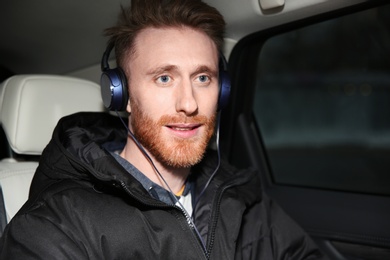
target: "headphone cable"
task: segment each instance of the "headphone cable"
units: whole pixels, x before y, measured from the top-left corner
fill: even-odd
[[[125,127],[128,133],[137,146],[151,165],[154,170],[163,181],[172,197],[173,197],[175,201],[183,211],[184,212],[187,219],[187,222],[191,225],[199,239],[205,252],[207,252],[206,246],[204,241],[198,230],[194,224],[192,216],[190,216],[185,208],[173,192],[168,184],[165,179],[155,165],[153,161],[142,145],[139,142],[122,118],[119,114],[117,110],[115,110],[116,113],[122,123]]]

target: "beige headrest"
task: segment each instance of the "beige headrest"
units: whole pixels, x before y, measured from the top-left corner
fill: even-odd
[[[101,97],[100,86],[93,82],[75,78],[62,76],[42,75],[18,75],[10,78],[0,85],[0,121],[7,137],[9,143],[14,152],[20,154],[39,155],[50,140],[54,128],[60,118],[73,113],[83,111],[104,111],[104,108]]]

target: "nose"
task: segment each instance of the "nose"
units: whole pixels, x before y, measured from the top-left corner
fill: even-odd
[[[186,81],[188,82],[183,82],[177,89],[176,110],[179,113],[183,113],[188,116],[193,115],[198,109],[198,105],[195,95],[194,97],[194,93],[192,85],[190,81]]]

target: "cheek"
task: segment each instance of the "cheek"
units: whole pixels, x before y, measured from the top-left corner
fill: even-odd
[[[146,91],[145,91],[141,93],[135,93],[135,94],[131,99],[131,107],[137,106],[138,109],[143,113],[147,115],[154,120],[158,119],[160,116],[169,113],[169,106],[171,103],[168,96],[166,95],[162,95],[158,93],[154,92],[153,93]]]
[[[210,91],[207,93],[202,93],[202,94],[198,100],[198,105],[200,109],[200,113],[204,114],[208,116],[213,114],[217,111],[218,101],[219,92],[217,88],[216,90]]]

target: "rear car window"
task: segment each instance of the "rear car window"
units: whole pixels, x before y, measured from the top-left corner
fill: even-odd
[[[258,129],[266,149],[273,181],[279,184],[378,194],[390,194],[390,4],[334,19],[275,36],[267,40],[262,47],[258,61],[258,71],[253,109]]]

